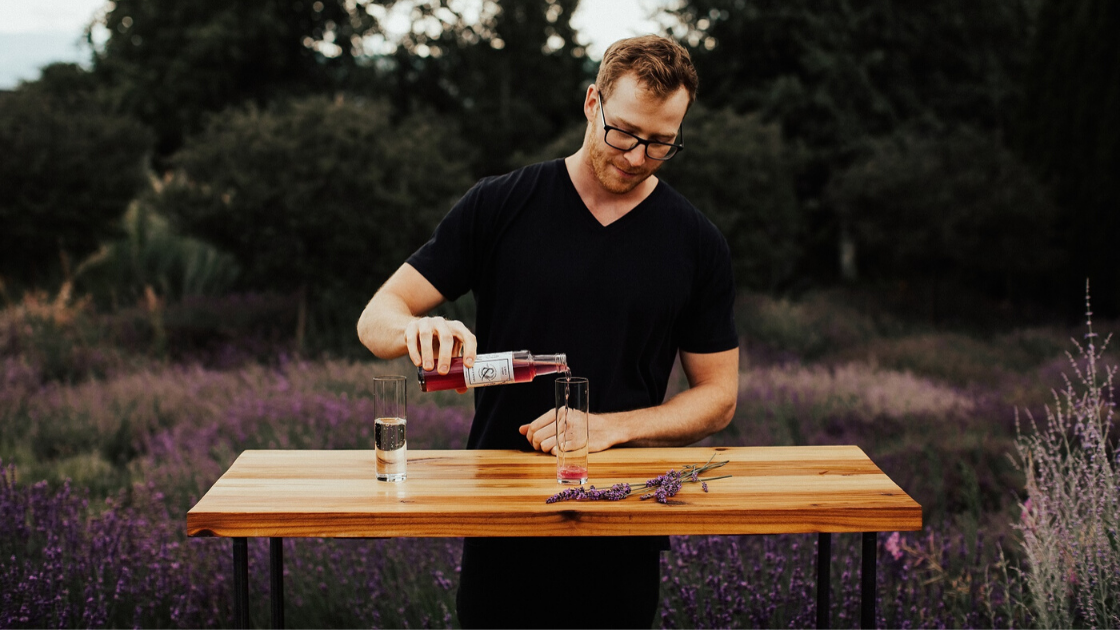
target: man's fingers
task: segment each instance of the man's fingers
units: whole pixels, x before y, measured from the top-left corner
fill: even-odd
[[[557,445],[557,441],[555,435],[551,436],[541,442],[539,450],[546,453],[550,453],[554,451]]]
[[[440,374],[444,374],[448,373],[452,356],[452,351],[455,344],[455,338],[451,328],[445,320],[438,320],[434,327],[436,336],[438,334],[438,360],[437,369]]]
[[[418,336],[418,340],[422,359],[423,369],[428,370],[432,370],[434,366],[433,347],[433,331],[429,322],[421,321],[418,325],[419,331]]]
[[[420,366],[422,362],[422,357],[418,345],[418,320],[412,320],[406,327],[404,334],[405,338],[405,344],[410,358],[414,365]]]
[[[464,360],[464,364],[468,367],[472,367],[475,358],[477,354],[477,342],[476,338],[465,325],[455,321],[460,326],[458,332],[461,343],[462,356]]]
[[[535,450],[545,450],[543,446],[546,440],[552,438],[554,443],[555,429],[555,423],[549,423],[535,428],[532,433],[532,442]],[[532,424],[537,425],[536,421]]]
[[[441,374],[446,374],[449,370],[451,359],[461,353],[467,366],[472,366],[476,350],[476,339],[467,327],[460,322],[439,317],[421,317],[410,321],[405,330],[405,341],[410,357],[414,364],[421,366],[426,370],[436,370]]]
[[[526,437],[527,441],[530,442],[535,450],[541,450],[542,442],[547,439],[555,433],[553,421],[555,410],[549,410],[528,424],[519,426],[519,432]]]

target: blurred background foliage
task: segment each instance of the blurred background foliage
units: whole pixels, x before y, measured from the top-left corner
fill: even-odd
[[[583,138],[580,98],[597,71],[570,22],[579,0],[485,0],[469,11],[449,0],[321,0],[177,3],[170,0],[120,0],[105,6],[105,40],[94,44],[89,66],[54,64],[0,99],[0,287],[10,305],[32,291],[75,290],[100,313],[159,305],[169,313],[185,302],[267,294],[291,306],[289,336],[302,351],[356,352],[352,324],[375,288],[423,241],[450,206],[477,178],[572,152]],[[701,78],[700,99],[685,121],[686,151],[661,173],[717,224],[729,239],[739,287],[781,300],[837,289],[870,295],[897,314],[937,323],[984,329],[991,324],[1072,321],[1085,277],[1092,277],[1097,311],[1120,314],[1120,250],[1109,243],[1120,216],[1120,81],[1119,6],[1109,1],[997,0],[926,3],[771,0],[668,0],[657,8],[667,32],[690,48]],[[412,29],[393,36],[385,26],[391,9],[409,13]],[[470,310],[467,303],[444,307],[458,317]]]

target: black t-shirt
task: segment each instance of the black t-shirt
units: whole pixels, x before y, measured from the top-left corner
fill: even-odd
[[[695,353],[712,353],[738,347],[733,320],[734,287],[728,244],[712,223],[663,180],[636,208],[608,226],[601,225],[582,202],[561,159],[481,180],[452,208],[431,237],[408,261],[449,301],[473,291],[477,307],[476,333],[479,353],[522,350],[538,353],[566,353],[573,376],[589,378],[589,411],[602,414],[661,405],[677,349]],[[550,375],[529,383],[476,388],[476,413],[467,448],[527,450],[531,447],[517,429],[554,406],[554,378]]]

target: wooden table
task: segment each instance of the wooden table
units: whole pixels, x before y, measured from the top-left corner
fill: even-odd
[[[874,625],[876,532],[921,530],[921,507],[893,482],[856,446],[616,449],[589,456],[590,482],[602,489],[618,482],[638,483],[684,464],[706,462],[711,456],[731,463],[709,474],[733,475],[709,484],[710,493],[702,493],[698,485],[688,484],[667,505],[633,497],[617,502],[544,502],[563,487],[555,483],[555,459],[548,454],[482,450],[410,451],[406,482],[378,482],[374,477],[374,451],[245,451],[187,514],[187,535],[233,537],[235,608],[238,623],[248,628],[247,537],[271,538],[272,623],[283,627],[282,539],[288,537],[428,537],[677,535],[819,533],[817,626],[827,627],[831,533],[863,532],[861,626]]]

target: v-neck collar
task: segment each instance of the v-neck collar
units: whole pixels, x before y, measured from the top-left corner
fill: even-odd
[[[581,214],[597,228],[601,230],[614,229],[618,225],[633,220],[629,218],[639,212],[651,199],[660,194],[664,184],[660,179],[652,191],[632,208],[616,220],[604,225],[586,205],[575,186],[568,169],[564,158],[559,158],[558,161],[562,180],[569,193],[582,210]]]

